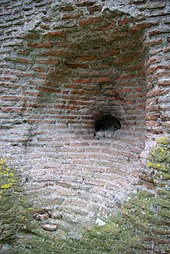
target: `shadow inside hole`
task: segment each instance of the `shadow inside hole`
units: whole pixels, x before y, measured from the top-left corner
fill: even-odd
[[[115,132],[115,131],[120,129],[121,128],[121,124],[119,120],[117,118],[110,114],[105,114],[101,116],[95,121],[95,130],[96,132],[109,130],[110,131]]]

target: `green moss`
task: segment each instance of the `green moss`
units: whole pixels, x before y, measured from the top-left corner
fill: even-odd
[[[55,240],[51,241],[50,238],[45,238],[37,236],[33,237],[31,241],[26,240],[26,242],[22,245],[18,245],[17,248],[18,254],[25,253],[48,253],[60,253],[71,254],[76,253],[81,254],[88,253],[105,254],[109,253],[113,254],[134,253],[140,253],[139,250],[145,250],[145,245],[143,241],[144,236],[147,239],[155,234],[159,234],[166,236],[167,231],[166,224],[166,219],[162,220],[162,215],[164,219],[167,215],[167,210],[162,213],[162,205],[160,210],[158,207],[163,203],[165,207],[164,200],[161,199],[148,192],[144,191],[140,191],[131,197],[124,205],[124,209],[122,210],[122,214],[120,214],[111,219],[107,224],[101,227],[97,226],[90,230],[85,233],[82,239],[78,241],[74,240],[67,241]],[[164,225],[160,230],[159,225]],[[146,253],[150,253],[149,251]]]
[[[170,180],[170,173],[165,173],[162,175],[162,179],[165,180]]]
[[[166,159],[166,162],[170,163],[170,155],[168,155]]]
[[[85,233],[81,240],[63,240],[54,238],[51,234],[42,234],[42,232],[35,227],[32,221],[32,215],[36,212],[29,204],[25,205],[18,205],[18,207],[15,211],[17,215],[19,211],[18,221],[14,220],[16,225],[13,224],[13,210],[9,207],[14,206],[14,202],[10,197],[10,206],[8,200],[11,194],[7,195],[7,193],[15,186],[5,189],[1,189],[0,195],[3,196],[4,204],[2,208],[3,220],[6,221],[6,231],[4,238],[8,243],[11,238],[16,239],[16,232],[20,232],[21,238],[17,241],[13,242],[12,247],[16,254],[40,254],[52,253],[61,254],[131,254],[140,254],[163,253],[161,252],[167,253],[168,249],[167,245],[168,241],[169,225],[170,211],[169,213],[170,203],[170,193],[168,188],[169,172],[169,164],[165,158],[168,158],[169,154],[169,141],[166,139],[161,139],[151,153],[150,160],[148,164],[151,172],[151,176],[156,187],[154,192],[146,189],[140,190],[135,194],[131,195],[124,204],[120,214],[113,217],[102,227],[97,226]],[[7,214],[5,213],[6,209],[9,210]],[[24,223],[24,228],[20,225]]]
[[[165,198],[170,199],[170,191],[169,190],[159,189],[158,191],[158,195],[161,196],[165,196]]]
[[[159,144],[167,145],[170,144],[170,138],[166,136],[165,137],[159,138],[157,141],[158,145]]]
[[[151,154],[156,162],[162,162],[166,160],[168,155],[169,155],[168,152],[168,148],[162,147],[163,146],[159,147],[155,147],[152,152]]]
[[[25,204],[22,199],[23,195],[23,189],[21,189],[20,180],[20,175],[18,171],[12,167],[8,165],[8,163],[5,159],[1,159],[0,162],[0,208],[1,206],[0,213],[0,219],[2,222],[1,226],[0,224],[0,229],[3,233],[0,236],[0,243],[9,243],[16,240],[16,236],[19,230],[27,223],[28,223],[29,217],[26,212],[23,208]],[[28,201],[25,202],[28,203]]]

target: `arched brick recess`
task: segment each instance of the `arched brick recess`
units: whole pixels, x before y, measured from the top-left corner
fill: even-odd
[[[4,154],[18,161],[19,165],[23,167],[23,180],[26,192],[34,194],[34,206],[52,209],[54,214],[60,211],[69,223],[63,224],[63,228],[81,224],[88,226],[98,216],[106,216],[112,213],[120,207],[122,201],[133,188],[133,184],[137,182],[137,176],[141,168],[139,157],[144,149],[145,140],[153,140],[156,135],[166,133],[168,128],[168,111],[164,103],[167,99],[168,83],[166,77],[168,70],[168,65],[159,58],[164,53],[165,59],[169,51],[165,43],[166,37],[152,39],[159,22],[156,18],[147,22],[139,16],[134,17],[119,10],[114,11],[102,10],[102,3],[98,4],[87,1],[56,6],[48,4],[44,1],[34,1],[34,12],[30,6],[28,20],[36,16],[40,9],[42,14],[35,19],[32,26],[28,21],[28,26],[22,27],[22,20],[18,17],[20,28],[15,35],[16,42],[9,38],[5,39],[2,53],[3,57],[3,72],[4,76],[2,84],[5,88],[2,98],[2,114],[3,123],[1,148]],[[103,113],[111,113],[121,120],[121,129],[113,134],[108,131],[101,136],[95,135],[94,124],[96,119]],[[10,36],[10,22],[6,36]],[[16,14],[20,1],[13,10]],[[28,12],[30,4],[25,3]],[[8,10],[7,2],[3,10]],[[164,49],[159,49],[159,45],[164,45]],[[145,153],[149,150],[147,146],[146,142]]]

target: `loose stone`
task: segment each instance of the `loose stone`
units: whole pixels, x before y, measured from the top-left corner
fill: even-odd
[[[42,227],[44,230],[51,231],[56,231],[58,229],[58,225],[56,224],[44,224],[46,225],[42,225]]]

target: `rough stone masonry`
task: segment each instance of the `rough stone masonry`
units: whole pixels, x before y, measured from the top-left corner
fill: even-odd
[[[0,87],[0,157],[4,157],[22,169],[22,182],[25,195],[30,196],[33,207],[40,211],[40,215],[49,216],[51,228],[57,223],[60,229],[56,233],[63,237],[70,237],[79,238],[83,229],[88,229],[97,221],[105,221],[111,215],[115,214],[129,194],[141,186],[138,182],[138,175],[146,165],[147,157],[150,151],[158,137],[169,135],[170,131],[170,70],[169,66],[170,54],[170,2],[166,0],[123,0],[119,1],[91,0],[0,0],[0,26],[1,30],[0,45],[1,82]],[[106,128],[96,133],[95,126],[96,121],[109,114],[119,120],[121,128],[115,131]],[[147,187],[148,182],[143,182],[142,186]],[[59,220],[60,215],[64,220]]]

